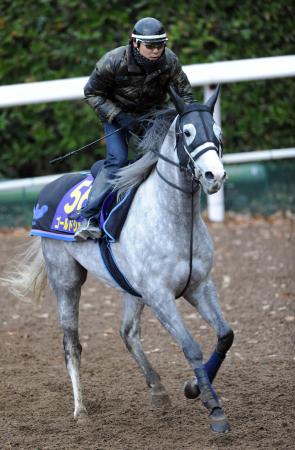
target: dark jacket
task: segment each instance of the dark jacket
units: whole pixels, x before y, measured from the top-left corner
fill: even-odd
[[[177,57],[170,49],[166,48],[164,61],[160,69],[156,70],[150,74],[146,74],[135,61],[129,44],[115,49],[107,53],[99,60],[84,89],[85,96],[89,105],[94,108],[100,118],[104,121],[112,122],[116,115],[122,111],[137,115],[154,107],[160,106],[168,100],[167,89],[170,82],[177,88],[179,94],[188,103],[193,102],[191,87],[187,77],[183,71]]]

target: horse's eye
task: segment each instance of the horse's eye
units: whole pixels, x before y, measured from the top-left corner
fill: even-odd
[[[190,137],[191,135],[190,131],[189,130],[185,130],[184,133],[186,137]]]

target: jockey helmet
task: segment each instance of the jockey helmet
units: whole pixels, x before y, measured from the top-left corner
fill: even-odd
[[[135,25],[132,33],[132,37],[137,43],[141,42],[151,44],[164,44],[168,39],[164,28],[161,22],[155,18],[149,17],[138,20]]]

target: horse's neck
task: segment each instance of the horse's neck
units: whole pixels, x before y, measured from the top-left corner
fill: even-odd
[[[187,180],[183,172],[180,171],[176,148],[176,135],[175,130],[176,118],[170,128],[162,145],[160,152],[164,157],[169,159],[172,163],[172,164],[160,158],[157,163],[156,169],[151,175],[150,180],[154,186],[154,190],[157,202],[160,204],[161,210],[166,211],[172,211],[176,214],[187,214],[191,209],[191,193],[192,185],[191,181]],[[196,216],[200,210],[200,192],[196,192],[194,195],[194,209]],[[168,181],[166,182],[162,179],[158,172]]]

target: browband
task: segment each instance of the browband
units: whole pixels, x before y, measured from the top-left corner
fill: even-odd
[[[188,113],[195,111],[200,111],[209,112],[212,116],[212,112],[211,108],[206,105],[193,102],[195,103],[186,104],[185,109],[185,111],[179,115],[180,117],[181,118]]]

